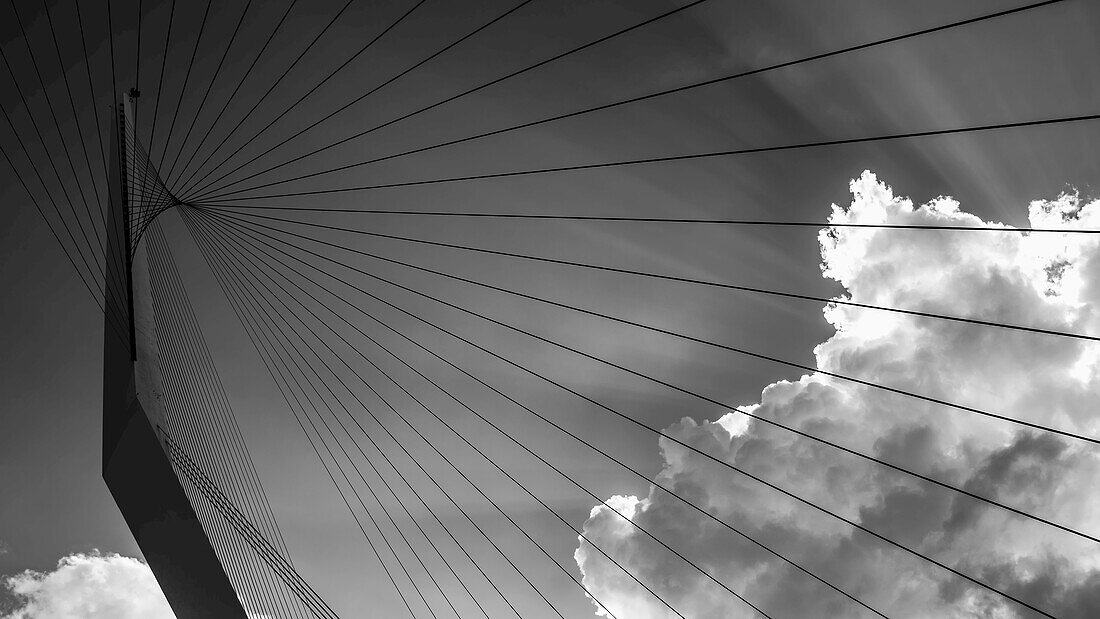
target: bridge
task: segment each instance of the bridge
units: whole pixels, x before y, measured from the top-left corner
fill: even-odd
[[[785,11],[716,0],[552,7],[542,0],[457,4],[418,2],[253,3],[132,1],[96,7],[47,2],[37,13],[13,5],[23,64],[7,43],[0,47],[15,94],[4,99],[3,156],[103,314],[102,477],[175,614],[181,619],[368,616],[903,617],[952,612],[1027,617],[1086,616],[1100,599],[1100,534],[1083,498],[1100,442],[1093,404],[1098,326],[1091,311],[1097,208],[1076,193],[1032,205],[1029,222],[1010,226],[942,196],[915,207],[869,172],[851,180],[851,207],[787,206],[764,194],[797,195],[802,178],[756,186],[781,161],[815,170],[842,155],[891,167],[920,149],[971,149],[1004,162],[1028,149],[997,147],[1064,140],[1088,161],[1100,116],[1093,100],[1040,116],[1000,99],[1004,112],[890,126],[838,99],[818,106],[822,127],[779,104],[782,88],[817,90],[840,67],[916,55],[967,49],[973,32],[1017,31],[1034,19],[1051,33],[1100,15],[1086,1],[1050,0],[980,11],[966,6],[916,14],[888,34],[860,31],[836,45],[798,46],[715,65],[697,24],[727,25],[715,40],[749,38]],[[576,12],[592,27],[567,36],[560,28]],[[796,262],[831,282],[794,277]],[[577,75],[601,78],[569,90]],[[731,26],[743,10],[758,21]]]

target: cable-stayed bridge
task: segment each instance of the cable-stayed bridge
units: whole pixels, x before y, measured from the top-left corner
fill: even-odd
[[[533,23],[560,18],[540,0],[434,7],[431,0],[399,3],[117,2],[11,5],[16,36],[1,47],[13,94],[4,99],[3,156],[104,316],[103,477],[178,617],[523,616],[809,616],[825,607],[837,616],[915,617],[913,608],[814,553],[842,537],[853,566],[875,557],[939,601],[1021,616],[1063,617],[1065,608],[1087,610],[1088,577],[1042,586],[1036,567],[1018,582],[973,558],[997,543],[960,551],[949,542],[956,530],[1004,527],[1072,557],[1097,557],[1100,532],[1082,512],[1052,510],[994,483],[994,466],[1020,445],[1087,460],[1100,445],[1095,421],[1069,403],[1032,416],[1010,397],[957,384],[958,398],[912,360],[863,368],[790,352],[780,327],[763,337],[725,338],[706,306],[787,317],[801,328],[821,330],[820,315],[867,317],[860,329],[943,333],[974,348],[1016,345],[1088,356],[1099,339],[1080,306],[1070,319],[1018,315],[962,301],[953,310],[919,296],[842,294],[724,265],[739,248],[701,249],[714,234],[734,234],[747,255],[790,243],[784,234],[812,233],[810,253],[846,238],[966,239],[979,247],[1001,247],[1032,238],[1085,248],[1100,231],[1071,219],[1011,227],[944,212],[893,218],[793,217],[777,205],[772,211],[597,208],[607,195],[645,203],[644,193],[687,208],[709,182],[700,169],[929,143],[994,145],[1005,136],[1038,141],[1056,132],[1092,136],[1100,116],[1094,101],[1047,115],[1001,113],[843,133],[802,129],[775,141],[704,134],[705,114],[682,102],[658,148],[614,124],[724,87],[766,90],[766,80],[940,45],[1033,20],[1098,15],[1085,1],[1057,0],[925,16],[911,27],[844,38],[842,44],[744,60],[730,70],[701,62],[662,82],[589,100],[556,92],[581,63],[617,65],[615,46],[640,36],[639,56],[675,57],[684,20],[733,15],[746,3],[702,0],[591,14],[595,30],[542,46]],[[855,393],[897,425],[878,427],[875,415],[838,432],[850,401],[833,400],[815,420],[744,402],[731,372],[752,385],[769,374]],[[888,519],[871,517],[882,504],[846,502],[886,478],[913,503]],[[894,446],[920,428],[1001,442],[987,447]],[[492,110],[499,92],[565,100],[533,114]],[[771,440],[790,447],[766,461],[788,462],[796,477],[727,450],[744,435],[743,454]],[[487,69],[465,80],[433,65],[478,48]],[[497,37],[530,37],[533,58],[498,62]],[[918,537],[893,526],[908,515],[927,512],[941,520]],[[767,515],[738,519],[726,515],[743,495]],[[803,519],[820,540],[775,534]],[[855,480],[840,498],[819,491],[847,473]],[[1072,260],[1045,266],[1053,293]],[[716,420],[702,439],[681,416]],[[642,444],[660,447],[660,466],[637,454]],[[708,495],[705,478],[745,494]],[[548,150],[575,133],[585,148]],[[666,242],[692,258],[662,257]],[[645,501],[610,497],[626,486]],[[783,597],[815,600],[786,608]],[[347,591],[360,578],[369,594]]]

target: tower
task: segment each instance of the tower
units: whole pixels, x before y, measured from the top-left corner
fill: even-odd
[[[109,201],[105,299],[102,476],[178,619],[245,619],[245,612],[171,463],[167,438],[158,430],[157,340],[144,310],[149,289],[147,261],[139,236],[132,234],[130,197],[133,193],[138,148],[128,147],[127,127],[132,127],[131,97],[115,113],[116,131],[112,132],[109,175],[112,189]]]

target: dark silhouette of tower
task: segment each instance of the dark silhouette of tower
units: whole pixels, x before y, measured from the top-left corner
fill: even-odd
[[[143,340],[156,337],[152,330],[141,328],[141,303],[135,313],[135,278],[147,285],[148,273],[141,268],[143,254],[131,239],[129,189],[134,181],[133,152],[127,153],[128,106],[124,102],[114,115],[117,125],[111,141],[110,178],[105,302],[103,414],[103,478],[178,619],[246,619],[246,614],[171,463],[163,437],[158,431],[156,388],[148,377],[156,358],[145,354],[156,347],[145,346]]]

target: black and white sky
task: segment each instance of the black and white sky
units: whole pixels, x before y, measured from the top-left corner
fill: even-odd
[[[422,381],[408,383],[503,468],[654,590],[649,593],[390,386],[385,394],[617,617],[751,617],[753,612],[714,579],[774,617],[861,617],[873,614],[653,487],[655,480],[891,617],[1030,617],[1039,615],[721,466],[730,463],[1059,617],[1100,617],[1100,543],[997,509],[739,414],[734,406],[1090,535],[1100,537],[1100,453],[1096,445],[493,291],[328,248],[317,251],[710,399],[705,401],[362,277],[369,290],[710,455],[710,460],[343,287],[337,293],[645,474],[645,481],[360,317],[353,320],[601,498],[605,506],[502,438]],[[1065,0],[1019,13],[450,146],[229,196],[261,196],[1097,114],[1100,110],[1100,2]],[[1100,120],[552,173],[245,201],[249,204],[354,210],[478,212],[855,223],[1100,229]],[[99,474],[103,316],[19,182],[34,173],[6,124],[0,142],[17,166],[0,165],[0,571],[0,611],[5,618],[172,617]],[[270,216],[523,254],[1078,334],[1100,335],[1100,234],[750,226],[441,217],[278,211]],[[1100,343],[566,266],[267,221],[270,225],[507,289],[1087,437],[1100,434]],[[410,0],[354,1],[253,112],[249,111],[346,1],[299,0],[251,73],[248,66],[288,8],[290,0],[252,0],[205,106],[199,104],[246,4],[214,0],[196,49],[206,0],[143,0],[141,51],[136,53],[138,0],[112,0],[118,91],[132,87],[139,55],[138,133],[166,169],[182,147],[185,161],[209,126],[214,130],[190,169],[217,169],[210,182],[520,3],[515,0],[428,0],[227,162],[228,156],[415,4]],[[1021,6],[1003,1],[708,0],[642,27],[226,189],[243,189]],[[343,617],[397,617],[407,613],[268,374],[177,211],[159,218],[297,569]],[[682,6],[666,0],[533,1],[220,182],[239,179]],[[102,0],[20,0],[0,8],[0,45],[75,199],[63,145],[86,171],[44,7],[48,8],[89,148],[95,139],[93,108],[104,116],[112,105],[107,12]],[[595,616],[593,601],[396,420],[393,432],[569,617]],[[526,617],[553,614],[396,449],[393,463],[472,549]],[[3,69],[0,102],[50,185],[49,165],[11,75]],[[493,616],[508,610],[420,504],[408,508],[454,560]],[[443,614],[480,614],[449,575],[456,613],[425,592]],[[617,509],[713,575],[713,581],[642,534]],[[97,100],[89,98],[75,3],[82,16]],[[46,85],[45,98],[13,10],[17,10]],[[180,120],[164,142],[177,102]],[[53,130],[50,102],[66,137]]]

